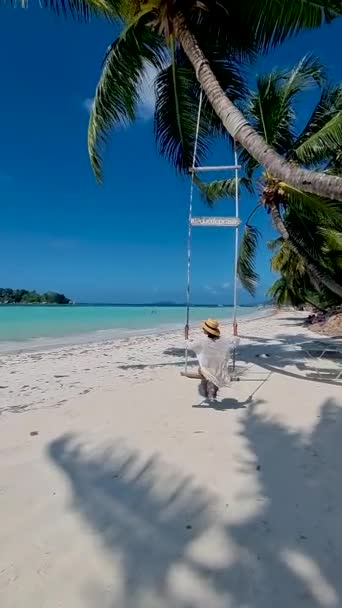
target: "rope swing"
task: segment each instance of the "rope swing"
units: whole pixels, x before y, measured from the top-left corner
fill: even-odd
[[[239,226],[240,222],[239,215],[239,169],[236,144],[234,139],[234,165],[220,166],[196,166],[200,125],[203,101],[203,92],[201,88],[199,99],[192,164],[190,171],[191,174],[188,219],[187,252],[187,274],[186,297],[186,321],[184,330],[186,343],[185,354],[185,368],[181,375],[191,378],[201,377],[196,373],[188,371],[189,349],[190,316],[191,300],[191,274],[192,252],[192,230],[193,226],[208,226],[235,227],[234,274],[233,303],[233,335],[237,336],[237,293],[238,281],[237,272],[238,258]],[[195,180],[195,174],[198,172],[225,171],[223,170],[234,170],[235,176],[235,217],[193,217],[193,203]],[[233,352],[233,368],[235,365],[235,352]]]

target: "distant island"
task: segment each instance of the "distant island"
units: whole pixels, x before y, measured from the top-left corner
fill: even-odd
[[[63,305],[70,304],[72,301],[63,294],[51,291],[41,294],[35,291],[31,291],[24,289],[0,288],[0,304],[56,304]]]

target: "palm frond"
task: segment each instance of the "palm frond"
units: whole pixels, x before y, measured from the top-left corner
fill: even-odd
[[[246,224],[240,244],[238,263],[238,275],[242,285],[251,295],[255,295],[256,288],[259,277],[255,269],[255,259],[258,242],[260,235],[259,230],[254,226]]]
[[[339,243],[339,235],[329,229],[318,229],[315,234],[316,256],[310,252],[310,245],[307,245],[305,233],[296,233],[297,228],[295,222],[289,221],[286,225],[291,232],[290,239],[282,241],[278,240],[279,245],[274,248],[275,252],[271,259],[271,270],[280,273],[280,283],[276,281],[272,288],[275,296],[278,300],[286,287],[286,293],[294,294],[298,298],[313,303],[314,299],[322,305],[330,299],[340,300],[339,296],[332,295],[329,289],[324,287],[325,281],[336,281],[341,274],[342,266],[342,239]],[[312,238],[313,234],[308,226]],[[277,241],[273,241],[276,246]]]
[[[325,241],[325,245],[330,249],[338,250],[342,253],[342,232],[332,229],[324,227],[319,227],[319,230],[323,236]]]
[[[342,108],[327,122],[322,126],[320,130],[314,133],[298,146],[294,152],[295,158],[306,165],[311,164],[318,163],[334,155],[335,152],[341,149],[342,145]]]
[[[265,49],[280,43],[290,36],[295,35],[304,29],[318,28],[325,23],[329,23],[342,13],[341,3],[337,0],[290,0],[286,2],[279,2],[279,0],[253,0],[253,2],[243,4],[242,10],[246,10],[245,19],[245,25],[250,27],[254,30],[257,42]]]
[[[270,74],[257,77],[257,86],[256,91],[251,94],[245,109],[245,113],[254,128],[265,140],[270,145],[274,146],[280,153],[292,146],[293,139],[290,128],[294,117],[290,115],[291,111],[290,105],[286,108],[282,107],[282,98],[281,83],[282,73],[274,71]]]
[[[245,113],[255,130],[263,136],[266,142],[282,154],[286,154],[292,147],[295,141],[294,126],[296,115],[293,107],[293,103],[297,95],[307,88],[323,82],[326,78],[324,69],[318,60],[313,55],[307,55],[299,61],[297,65],[291,70],[274,69],[271,73],[259,76],[257,80],[257,90],[250,95],[248,104],[246,104]]]
[[[303,217],[301,213],[296,213],[292,211],[286,213],[284,220],[284,223],[292,241],[296,246],[299,251],[306,252],[307,256],[311,258],[313,262],[320,262],[322,253],[321,249],[322,241],[318,232],[316,222],[312,220],[312,218]]]
[[[173,54],[173,63],[162,70],[155,81],[156,106],[155,111],[155,135],[160,153],[164,156],[175,166],[178,171],[187,171],[192,164],[200,93],[200,87],[193,69],[182,49],[176,48]],[[203,97],[197,151],[197,163],[204,159],[214,138],[222,134],[222,125],[209,103],[205,95]],[[215,58],[215,53],[212,49],[213,67],[216,71],[216,75],[221,78],[221,84],[235,99],[243,93],[244,87],[243,81],[239,74],[236,63],[225,61],[222,66],[219,60],[219,53]]]
[[[314,85],[322,86],[325,82],[327,78],[326,70],[322,63],[315,55],[309,53],[300,59],[296,66],[288,72],[284,71],[283,74],[283,78],[284,84],[282,88],[282,95],[284,102],[293,99],[297,94],[309,89]]]
[[[296,150],[312,136],[320,131],[323,126],[333,118],[336,114],[342,110],[342,86],[329,83],[326,83],[321,90],[320,97],[305,125],[302,129],[296,140],[296,143],[293,151],[290,151],[288,158],[296,158]]]
[[[326,173],[333,175],[342,176],[342,148],[335,153],[333,157],[329,162],[325,170]]]
[[[239,164],[241,164],[244,170],[246,176],[250,181],[254,177],[255,173],[260,166],[258,162],[250,155],[248,151],[244,149],[239,146],[238,148],[239,152]]]
[[[278,249],[271,258],[271,269],[273,272],[277,272],[287,277],[288,282],[291,284],[295,281],[302,278],[306,272],[305,266],[303,261],[299,255],[295,253],[287,241],[283,241]]]
[[[204,182],[195,176],[194,180],[201,193],[203,199],[208,206],[213,206],[214,203],[225,198],[234,198],[236,190],[235,187],[236,180],[234,178],[218,180],[211,182]],[[243,176],[238,179],[239,188],[244,187],[251,193],[253,192],[253,186],[251,180]]]
[[[192,80],[192,71],[190,67],[178,66],[174,69],[171,65],[161,71],[155,81],[156,104],[155,111],[155,135],[160,153],[168,159],[177,170],[186,172],[192,166],[197,120],[199,89]],[[210,141],[210,131],[202,113],[197,145],[197,162],[201,162],[208,152]],[[177,99],[175,103],[175,95]]]
[[[323,262],[328,269],[335,273],[336,277],[342,276],[342,232],[333,229],[327,228],[319,228],[319,232],[323,239],[322,246],[323,258]]]
[[[285,277],[281,277],[276,280],[268,290],[267,293],[268,297],[279,307],[287,305],[296,306],[303,304],[303,298],[301,293],[296,293],[296,291],[290,286]]]
[[[85,22],[89,21],[92,15],[104,16],[111,19],[116,19],[120,16],[122,0],[39,0],[39,6],[49,9],[58,16],[63,15],[67,17],[69,16],[76,20],[85,21]],[[28,0],[0,0],[0,4],[9,5],[15,8],[18,7],[26,9],[35,3]]]
[[[231,2],[231,0],[200,0],[196,2],[179,0],[178,4],[195,34],[197,35],[196,26],[202,25],[209,40],[214,36],[226,37],[227,43],[231,42],[234,48],[245,45],[253,39],[253,46],[259,51],[264,51],[288,38],[297,34],[302,30],[316,28],[330,22],[342,13],[340,0],[289,0],[285,2],[278,0],[253,0],[249,2]]]
[[[285,240],[281,237],[276,238],[278,239],[273,239],[267,242],[267,248],[271,251],[277,251],[281,246],[284,241]]]
[[[303,230],[307,232],[308,222],[312,223],[317,227],[324,225],[325,227],[336,228],[342,227],[342,208],[340,202],[323,198],[313,194],[299,190],[283,182],[279,184],[285,194],[286,207],[290,209],[292,214],[300,217],[303,224]]]
[[[88,147],[91,163],[97,179],[101,179],[101,160],[102,149],[112,128],[134,120],[139,99],[139,89],[145,74],[146,66],[150,64],[159,70],[165,60],[165,49],[161,37],[145,25],[144,21],[140,20],[137,24],[129,28],[124,35],[117,38],[108,50],[104,62],[102,72],[96,91],[89,122],[88,133]]]
[[[205,56],[207,57],[213,46],[218,46],[225,50],[225,58],[233,56],[244,64],[255,59],[260,49],[256,42],[253,28],[246,27],[244,6],[225,0],[201,0],[198,2],[188,2],[180,0],[178,6],[185,18],[189,28],[195,36],[197,41]]]
[[[215,31],[213,28],[211,37],[206,19],[203,23],[203,31],[197,32],[196,39],[204,55],[208,61],[221,87],[224,91],[234,103],[243,99],[248,92],[246,80],[248,74],[246,69],[250,48],[245,40],[242,45],[241,32],[236,32],[235,25],[232,21],[229,29],[235,29],[234,39],[232,41],[232,33],[228,38],[226,30],[223,39],[220,36],[220,30],[215,36]],[[249,42],[253,44],[251,37]]]
[[[314,287],[320,289],[325,283],[323,279],[320,283],[317,280],[318,274],[327,279],[339,282],[339,276],[342,276],[338,266],[342,257],[337,244],[337,248],[333,247],[332,241],[329,244],[329,233],[333,239],[333,231],[338,234],[340,232],[334,229],[334,222],[327,220],[326,216],[320,216],[319,220],[309,214],[305,216],[300,212],[296,212],[289,208],[286,212],[284,222],[289,233],[291,242],[295,244],[297,251],[303,259],[307,269],[309,280]],[[316,267],[315,273],[311,272],[313,267]]]
[[[229,56],[224,46],[213,43],[209,46],[207,42],[206,57],[214,74],[222,89],[226,94],[235,104],[239,105],[248,93],[248,89],[246,83],[245,66],[236,60],[234,52]],[[204,110],[208,122],[213,133],[227,138],[232,146],[233,141],[215,112],[205,97]]]

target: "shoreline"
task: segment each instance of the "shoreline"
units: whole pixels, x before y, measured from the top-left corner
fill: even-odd
[[[184,355],[185,343],[183,331],[159,332],[93,343],[73,345],[45,350],[19,352],[3,354],[0,358],[1,372],[0,395],[0,414],[7,412],[19,413],[43,407],[53,407],[68,404],[70,400],[82,398],[90,392],[93,396],[97,391],[112,392],[132,384],[153,382],[168,371],[176,373],[177,379],[180,371],[184,366]],[[258,318],[245,318],[239,322],[239,343],[236,360],[244,367],[260,365],[266,370],[269,356],[274,349],[282,355],[276,359],[274,370],[278,371],[287,362],[291,360],[296,349],[295,344],[306,339],[312,340],[315,335],[301,325],[305,314],[290,312],[277,313],[273,310]],[[232,335],[231,325],[222,325],[222,337],[229,339]],[[191,334],[191,339],[197,339],[202,333],[197,325]],[[195,358],[189,361],[195,365]]]
[[[0,357],[4,355],[14,355],[24,353],[39,353],[55,351],[65,348],[69,348],[120,342],[139,337],[171,335],[184,330],[184,325],[179,323],[169,324],[166,323],[155,327],[139,329],[121,328],[115,328],[103,329],[87,332],[74,334],[70,334],[66,336],[29,338],[26,340],[8,340],[0,341]],[[259,319],[266,318],[276,313],[276,309],[272,307],[255,308],[257,309],[252,313],[240,316],[240,323]],[[231,323],[232,318],[225,321],[220,321],[222,326],[225,327]],[[192,325],[194,331],[198,326],[198,322],[194,321]]]

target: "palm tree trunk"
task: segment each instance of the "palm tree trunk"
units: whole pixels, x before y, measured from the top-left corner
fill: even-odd
[[[281,235],[283,239],[287,241],[292,250],[302,259],[313,282],[318,290],[323,285],[329,289],[332,292],[342,298],[342,285],[338,284],[330,274],[319,267],[311,257],[307,253],[303,247],[289,233],[280,215],[278,208],[274,204],[271,208],[271,213],[274,224],[276,228]]]
[[[284,181],[294,187],[331,199],[342,200],[342,178],[325,174],[320,172],[306,170],[288,162],[265,142],[263,138],[255,131],[242,114],[229,99],[217,80],[209,64],[192,33],[190,32],[182,15],[178,13],[173,19],[173,23],[176,36],[196,72],[196,76],[213,108],[228,132],[234,138],[264,167],[276,178]]]
[[[319,310],[321,312],[325,313],[326,311],[326,309],[322,308],[316,304],[311,301],[311,300],[304,296],[303,299],[303,300],[315,309]]]

